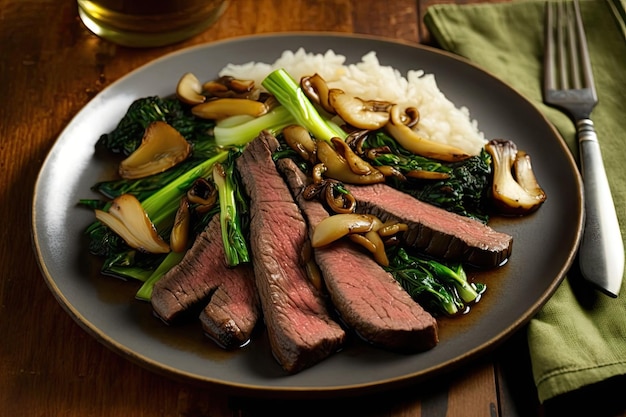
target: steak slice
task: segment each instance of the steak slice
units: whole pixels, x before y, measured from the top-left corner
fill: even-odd
[[[155,313],[166,322],[172,322],[187,312],[193,311],[205,305],[200,314],[200,320],[205,333],[223,347],[228,348],[238,347],[248,342],[261,313],[260,304],[255,286],[252,265],[243,264],[231,269],[226,263],[221,234],[219,215],[215,215],[180,262],[167,273],[155,285],[151,300]]]
[[[344,322],[365,340],[377,346],[392,350],[411,352],[427,350],[435,346],[438,341],[437,321],[416,302],[409,295],[392,276],[379,265],[370,254],[364,253],[357,245],[341,240],[327,246],[314,249],[314,256],[324,278],[324,282],[334,305]],[[281,159],[276,164],[285,177],[307,219],[311,234],[317,224],[329,215],[321,203],[315,200],[306,200],[301,193],[309,180],[291,159]]]
[[[321,293],[312,285],[301,263],[301,253],[308,238],[306,223],[289,190],[277,170],[271,154],[278,146],[276,139],[266,131],[250,143],[236,162],[245,189],[251,201],[250,240],[256,283],[259,293],[270,344],[274,355],[283,368],[291,374],[311,366],[331,355],[341,347],[345,338],[345,331],[331,318]]]
[[[499,232],[480,222],[445,210],[426,203],[384,184],[376,184],[363,186],[345,185],[357,201],[357,212],[377,215],[383,222],[390,219],[408,224],[409,230],[403,234],[406,243],[430,255],[448,260],[465,262],[478,267],[496,267],[506,261],[511,254],[513,238],[507,234]]]

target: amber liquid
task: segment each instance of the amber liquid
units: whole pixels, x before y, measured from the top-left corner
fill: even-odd
[[[87,28],[100,37],[125,46],[141,47],[160,46],[181,41],[197,34],[205,30],[217,20],[228,6],[229,0],[77,0],[79,15]]]

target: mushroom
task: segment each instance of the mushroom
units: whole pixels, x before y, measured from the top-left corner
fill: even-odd
[[[307,129],[299,125],[289,125],[282,129],[283,136],[287,144],[301,157],[306,161],[313,163],[317,162],[316,161],[317,146],[314,140],[310,135]]]
[[[321,247],[329,244],[351,233],[365,233],[372,230],[375,220],[375,216],[364,214],[353,214],[340,214],[332,215],[319,222],[315,228],[311,237],[311,244],[313,248]]]
[[[208,94],[215,97],[246,98],[246,99],[257,100],[260,95],[260,90],[255,88],[255,82],[252,80],[245,80],[237,79],[231,76],[222,76],[215,80],[208,81],[202,85],[203,90]]]
[[[177,98],[187,104],[196,105],[202,103],[206,100],[206,96],[202,95],[203,88],[201,83],[193,73],[188,72],[181,77],[176,88],[176,94]]]
[[[468,153],[461,149],[450,145],[444,144],[426,139],[420,136],[402,121],[406,118],[406,112],[404,117],[398,105],[393,105],[390,111],[389,123],[387,123],[386,128],[388,132],[398,143],[401,146],[412,153],[434,159],[451,162],[461,161],[471,157]]]
[[[322,273],[318,265],[315,261],[312,251],[311,243],[308,239],[302,246],[302,250],[300,254],[300,263],[303,267],[309,280],[317,290],[323,290],[323,280]]]
[[[357,130],[350,132],[344,141],[359,155],[363,156],[365,153],[363,146],[364,143],[367,139],[368,134],[370,131],[366,129]]]
[[[384,243],[380,235],[374,230],[367,232],[364,236],[368,241],[372,243],[374,249],[372,253],[376,262],[384,266],[388,266],[389,262],[386,254],[385,247]]]
[[[197,178],[194,182],[191,188],[187,191],[186,196],[188,202],[196,205],[195,211],[197,212],[204,213],[210,210],[216,205],[218,197],[218,190],[213,183],[204,178]]]
[[[191,152],[191,146],[186,140],[175,128],[163,121],[157,121],[151,123],[146,129],[140,145],[136,150],[120,163],[118,171],[121,177],[127,179],[135,179],[144,177],[162,172],[172,167],[185,160]]]
[[[354,212],[356,208],[356,200],[353,195],[348,192],[347,191],[340,182],[333,180],[325,180],[323,190],[326,204],[333,212],[345,214]]]
[[[338,89],[329,89],[329,103],[335,111],[345,122],[358,129],[376,130],[382,128],[389,121],[389,110],[394,104],[386,101],[370,100],[364,100],[346,93],[342,90]]]
[[[328,217],[323,220],[315,227],[311,241],[313,249],[315,248],[327,245],[346,236],[352,241],[362,246],[368,251],[373,254],[375,261],[381,265],[388,266],[389,262],[386,253],[384,239],[401,232],[405,231],[409,228],[406,224],[390,221],[383,223],[380,219],[375,216],[367,214],[337,214]]]
[[[219,120],[238,115],[245,115],[257,117],[267,113],[268,109],[265,103],[254,100],[242,98],[217,98],[201,104],[194,106],[191,110],[195,116],[206,119]]]
[[[485,146],[486,151],[492,156],[494,171],[492,190],[492,197],[497,208],[503,213],[517,215],[527,214],[537,210],[547,197],[544,191],[539,185],[533,172],[530,157],[526,152],[518,151],[516,146],[511,140],[491,140]]]
[[[361,175],[367,175],[372,173],[376,169],[364,160],[357,155],[347,143],[342,140],[338,138],[332,138],[331,142],[334,146],[336,152],[340,155],[346,160],[347,164],[353,173]]]
[[[336,112],[329,102],[329,88],[325,80],[317,73],[312,76],[306,76],[301,78],[300,82],[300,86],[308,98],[315,103],[319,104],[325,111],[331,114],[335,114]]]
[[[95,214],[96,219],[100,221],[111,229],[116,233],[131,247],[147,253],[166,253],[170,252],[170,247],[158,234],[156,228],[149,218],[138,199],[134,196],[130,194],[122,194],[113,200],[108,211],[96,209]]]
[[[180,201],[178,209],[176,213],[174,223],[170,235],[170,246],[172,251],[177,253],[184,252],[187,248],[189,238],[190,220],[189,202],[185,196]]]
[[[372,166],[370,172],[366,174],[358,174],[353,172],[347,160],[334,149],[330,142],[323,141],[318,141],[317,146],[317,156],[319,161],[324,164],[326,171],[325,176],[350,184],[370,184],[384,182],[385,178],[383,174]]]

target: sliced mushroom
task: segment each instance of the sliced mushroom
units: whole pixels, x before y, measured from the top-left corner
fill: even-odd
[[[307,129],[299,125],[289,125],[282,129],[283,136],[287,144],[302,158],[306,161],[313,163],[317,162],[316,161],[317,146],[314,140],[309,133]]]
[[[181,77],[177,85],[176,92],[177,98],[187,104],[196,105],[202,103],[206,100],[206,96],[202,95],[203,88],[201,83],[193,73],[188,72]]]
[[[172,251],[177,253],[184,252],[187,248],[189,238],[190,220],[189,202],[185,196],[180,201],[179,207],[176,213],[174,223],[170,235],[170,246]]]
[[[194,106],[191,111],[195,116],[206,119],[218,120],[237,115],[245,115],[257,117],[267,113],[268,109],[265,103],[259,101],[241,98],[219,98]]]
[[[311,238],[311,244],[313,248],[325,246],[342,237],[352,233],[365,233],[371,230],[374,224],[375,216],[364,214],[337,214],[328,217],[321,221],[315,228]]]
[[[141,178],[162,172],[172,167],[185,160],[191,152],[191,146],[181,134],[174,128],[165,122],[161,121],[157,121],[152,123],[147,127],[140,145],[135,151],[120,163],[118,171],[121,177],[127,179],[132,179]]]
[[[186,197],[188,202],[196,205],[196,212],[204,213],[211,209],[216,205],[218,197],[218,191],[213,183],[204,178],[198,178],[187,192]]]
[[[342,90],[338,89],[330,89],[329,94],[329,103],[338,115],[347,123],[354,127],[361,129],[376,130],[382,128],[389,121],[389,110],[393,105],[393,103],[375,100],[363,100],[346,93]]]
[[[407,108],[406,108],[402,116],[402,120],[405,125],[410,128],[411,128],[415,127],[418,123],[420,119],[420,115],[418,110],[414,107],[409,107]]]
[[[367,138],[367,136],[370,131],[366,129],[362,129],[360,130],[356,130],[352,132],[346,137],[345,141],[358,155],[362,156],[366,153],[363,148],[363,145]]]
[[[513,167],[514,176],[519,184],[532,195],[536,196],[545,200],[545,193],[539,184],[536,178],[532,167],[531,158],[529,154],[522,150],[518,150]]]
[[[375,167],[386,177],[389,177],[396,178],[401,181],[405,181],[406,177],[400,170],[395,167],[388,165],[382,165],[384,166],[379,166]]]
[[[208,94],[215,97],[227,98],[244,98],[253,100],[257,100],[260,94],[260,90],[255,88],[255,82],[252,80],[245,80],[237,79],[231,76],[222,76],[215,80],[208,81],[202,85],[203,90]]]
[[[388,237],[408,230],[408,225],[404,223],[400,223],[391,221],[392,222],[387,222],[382,225],[378,230],[378,234],[382,237]]]
[[[399,106],[395,105],[391,108],[389,122],[386,126],[388,133],[405,149],[415,154],[442,161],[455,162],[464,160],[472,156],[461,149],[450,145],[444,144],[426,139],[420,136],[413,130],[403,122],[403,116]]]
[[[323,286],[323,280],[322,273],[314,258],[310,241],[306,241],[303,245],[302,250],[300,256],[300,262],[302,266],[303,266],[309,280],[317,290],[322,290]]]
[[[347,192],[341,183],[335,180],[324,180],[324,191],[325,201],[328,207],[335,213],[345,214],[354,212],[356,208],[356,200],[353,195]]]
[[[306,76],[301,78],[300,85],[306,96],[313,102],[318,104],[327,112],[334,115],[336,112],[329,102],[329,88],[325,80],[317,73],[312,76]]]
[[[384,223],[375,216],[363,214],[337,214],[326,218],[317,225],[313,233],[312,245],[314,248],[327,245],[345,236],[352,241],[360,245],[373,254],[375,261],[381,265],[387,266],[389,263],[385,248],[385,242],[383,239],[389,240],[398,233],[408,230],[408,225],[392,221]]]
[[[337,152],[329,142],[323,141],[318,141],[317,146],[317,156],[319,161],[326,167],[325,176],[350,184],[370,184],[384,182],[385,178],[381,172],[373,167],[370,173],[362,175],[354,173],[350,167],[347,160]]]
[[[372,253],[376,262],[381,265],[388,266],[389,264],[388,258],[386,254],[385,247],[384,243],[380,236],[377,232],[372,230],[366,233],[364,237],[372,243],[374,247],[374,251]]]
[[[376,169],[368,163],[357,155],[347,143],[342,140],[338,138],[332,138],[331,142],[334,146],[336,152],[344,158],[352,172],[359,175],[367,175],[373,172]]]
[[[137,198],[130,194],[124,194],[115,198],[112,202],[108,212],[96,209],[94,217],[113,230],[117,234],[131,247],[144,252],[151,253],[168,253],[170,249],[169,245],[162,239]]]
[[[485,149],[492,156],[494,172],[492,191],[492,196],[495,204],[501,212],[508,214],[521,215],[530,213],[538,209],[547,197],[545,193],[536,180],[532,167],[529,155],[522,151],[518,151],[516,146],[512,141],[504,140],[492,140],[485,145]]]

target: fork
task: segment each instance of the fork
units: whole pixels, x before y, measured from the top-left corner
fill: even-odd
[[[593,122],[590,118],[592,111],[598,102],[578,0],[572,2],[546,2],[545,28],[544,77],[543,99],[545,103],[558,108],[568,114],[575,124],[579,146],[581,172],[584,184],[585,223],[578,253],[580,270],[583,278],[595,285],[602,292],[612,297],[618,297],[624,272],[624,246],[609,185],[603,164],[601,153]]]

